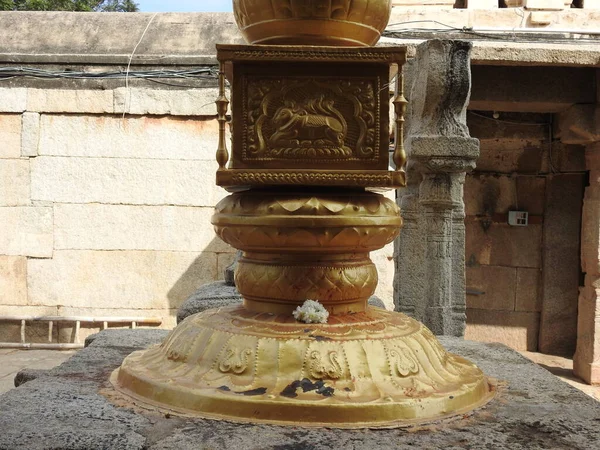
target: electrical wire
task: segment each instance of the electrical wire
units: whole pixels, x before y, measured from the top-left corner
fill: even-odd
[[[408,35],[422,33],[445,33],[443,34],[456,33],[469,36],[474,39],[481,39],[519,43],[567,43],[600,44],[600,38],[584,37],[582,36],[592,36],[584,31],[571,31],[567,34],[579,36],[577,37],[565,37],[561,38],[551,37],[546,37],[540,38],[539,35],[527,36],[517,28],[513,31],[483,32],[475,30],[473,27],[465,27],[460,28],[435,20],[422,20],[420,21],[409,21],[390,24],[382,34],[383,37],[394,38],[406,38]],[[446,28],[432,28],[410,27],[398,29],[393,29],[393,27],[421,23],[429,23],[441,26]],[[554,31],[553,30],[540,30],[540,33]]]
[[[129,78],[146,80],[175,87],[190,88],[198,87],[191,85],[182,83],[206,80],[216,80],[218,75],[218,68],[213,65],[205,65],[182,70],[167,69],[145,70],[129,71],[128,75],[124,70],[112,71],[93,72],[77,71],[61,71],[27,67],[0,67],[0,82],[22,77],[23,78],[50,79],[75,79],[79,80],[92,79],[98,80],[117,79],[124,79]],[[163,80],[179,80],[181,83],[175,83]]]

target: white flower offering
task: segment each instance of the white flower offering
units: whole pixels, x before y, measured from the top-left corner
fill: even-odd
[[[318,301],[312,300],[306,300],[302,306],[297,307],[293,314],[294,318],[298,321],[306,323],[327,323],[329,312]]]

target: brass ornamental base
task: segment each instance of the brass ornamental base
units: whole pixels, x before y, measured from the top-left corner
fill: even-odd
[[[217,233],[223,240],[244,251],[236,273],[236,284],[244,299],[244,306],[207,311],[189,317],[176,328],[160,346],[131,354],[113,375],[112,381],[116,389],[140,402],[177,413],[232,420],[309,426],[360,427],[380,427],[403,426],[462,413],[484,404],[494,395],[483,373],[473,364],[460,357],[447,353],[427,328],[405,315],[366,306],[377,285],[377,272],[369,257],[370,251],[384,246],[395,238],[401,225],[398,208],[394,202],[378,194],[362,191],[343,190],[295,191],[287,189],[276,193],[269,190],[255,190],[229,195],[218,204],[212,220]],[[331,313],[327,324],[306,324],[295,321],[292,311],[306,299],[318,299]]]
[[[377,285],[377,271],[368,254],[392,242],[403,224],[396,202],[366,189],[405,185],[403,135],[405,103],[401,70],[407,54],[404,47],[365,48],[301,46],[224,46],[216,47],[220,64],[218,108],[219,134],[217,183],[234,193],[220,201],[211,220],[218,237],[243,253],[235,272],[235,283],[244,301],[242,306],[202,312],[183,320],[162,345],[129,355],[110,379],[117,390],[140,403],[178,413],[228,420],[293,425],[357,428],[404,426],[460,414],[473,409],[492,399],[493,391],[483,373],[469,361],[446,352],[427,328],[403,314],[366,306]],[[303,17],[308,12],[356,19],[354,2],[343,2],[348,8],[322,9],[331,2],[291,2],[290,11]],[[298,323],[292,313],[307,300],[317,300],[330,313],[326,324]],[[395,113],[395,145],[389,155],[389,84],[390,63],[399,66],[393,102]],[[238,1],[239,15],[247,29],[267,18],[251,12],[259,3]],[[226,143],[228,100],[225,94],[226,72],[232,82],[232,145],[231,160]],[[388,0],[375,0],[368,3],[386,23],[390,4]],[[390,155],[395,167],[389,170]]]
[[[131,354],[113,375],[112,381],[117,389],[144,404],[181,414],[246,422],[257,422],[290,425],[339,427],[345,428],[405,426],[465,412],[486,403],[492,396],[487,380],[477,367],[461,357],[447,353],[427,328],[405,315],[372,307],[361,313],[332,316],[328,324],[299,324],[288,314],[253,313],[241,306],[207,311],[189,317],[177,327],[160,346]]]

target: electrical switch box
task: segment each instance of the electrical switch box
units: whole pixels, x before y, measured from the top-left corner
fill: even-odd
[[[526,211],[509,211],[508,214],[508,221],[509,225],[514,226],[527,226],[528,224],[528,212]]]

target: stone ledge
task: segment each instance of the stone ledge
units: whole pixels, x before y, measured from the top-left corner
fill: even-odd
[[[128,64],[131,52],[153,15],[146,13],[113,14],[109,13],[91,13],[83,14],[64,12],[0,12],[0,41],[4,44],[0,54],[0,61],[7,64],[42,63],[69,64]],[[132,59],[132,64],[143,65],[185,65],[216,64],[215,43],[243,43],[231,13],[158,13]],[[577,44],[531,45],[514,44],[505,50],[502,45],[492,41],[491,48],[485,49],[476,44],[472,56],[475,64],[523,64],[596,66],[598,59],[593,45],[588,51]],[[420,7],[410,8],[393,8],[390,24],[419,20],[418,28],[444,28],[440,23],[459,29],[466,27],[518,29],[523,19],[513,8],[477,9],[443,9]],[[557,12],[549,27],[596,30],[600,23],[600,11],[589,9],[569,9]],[[395,41],[397,45],[409,44],[414,53],[415,40]],[[598,0],[583,0],[586,8],[594,6]],[[88,43],[91,39],[96,43],[92,48]],[[525,11],[526,18],[531,12]]]
[[[379,430],[332,430],[324,428],[307,429],[261,425],[238,425],[224,421],[213,421],[165,415],[150,411],[135,413],[130,409],[116,406],[98,391],[107,392],[107,377],[131,351],[161,342],[167,333],[159,330],[120,330],[101,332],[92,338],[89,346],[58,367],[0,396],[0,428],[5,430],[0,436],[0,448],[28,448],[33,450],[52,447],[67,449],[196,449],[200,442],[203,448],[232,450],[298,448],[328,449],[333,448],[486,448],[520,450],[536,448],[571,449],[593,449],[600,438],[600,403],[580,392],[517,353],[501,345],[465,341],[455,338],[442,338],[441,342],[449,350],[473,361],[489,375],[500,380],[502,388],[498,398],[472,415],[415,429],[411,433],[401,429]]]

